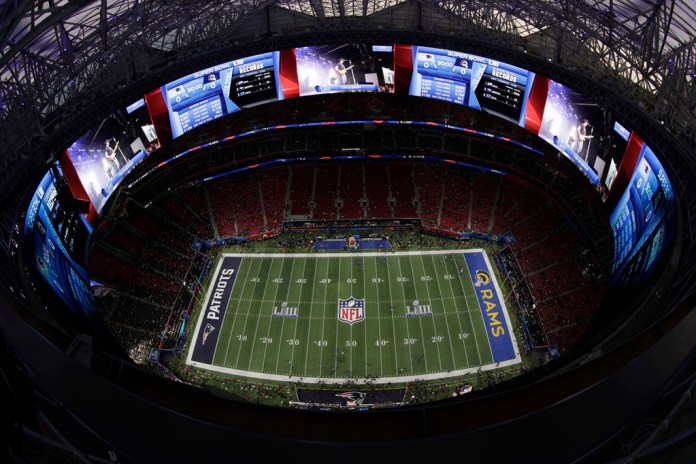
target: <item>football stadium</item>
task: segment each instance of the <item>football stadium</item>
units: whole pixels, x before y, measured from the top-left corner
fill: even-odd
[[[3,462],[72,463],[214,462],[257,459],[267,453],[296,461],[422,461],[446,454],[482,462],[617,463],[689,463],[696,459],[696,312],[696,181],[696,89],[696,7],[682,0],[514,1],[237,1],[83,0],[1,4],[0,102],[2,243],[0,334]]]

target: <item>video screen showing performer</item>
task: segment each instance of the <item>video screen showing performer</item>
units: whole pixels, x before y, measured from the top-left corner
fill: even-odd
[[[589,148],[594,137],[593,132],[594,127],[590,125],[589,120],[584,118],[575,128],[575,139],[572,147],[577,154],[582,157],[586,163],[588,160]]]
[[[106,158],[109,162],[105,163],[107,174],[109,179],[113,179],[115,175],[124,163],[123,160],[124,159],[123,152],[118,152],[120,143],[117,139],[113,147],[111,145],[112,139],[105,139],[105,145],[104,154]]]
[[[361,44],[347,44],[338,46],[332,45],[296,48],[297,71],[300,88],[300,96],[310,95],[322,93],[364,91],[373,92],[393,92],[394,79],[393,46],[380,46]]]
[[[585,98],[567,87],[554,81],[550,81],[548,94],[539,133],[540,137],[554,145],[575,164],[582,170],[594,185],[600,188],[600,179],[605,179],[613,165],[621,160],[626,145],[620,134],[616,133],[614,117],[609,111],[590,99]]]
[[[118,110],[106,118],[97,126],[84,135],[66,150],[82,184],[97,212],[100,211],[113,189],[128,172],[148,154],[159,147],[159,143],[151,123],[146,106],[140,106],[131,112]]]
[[[340,84],[347,84],[349,83],[348,71],[352,71],[350,70],[356,65],[352,64],[346,67],[346,62],[345,58],[339,58],[338,62],[334,68],[338,77]],[[350,83],[353,84],[355,83],[354,73]]]

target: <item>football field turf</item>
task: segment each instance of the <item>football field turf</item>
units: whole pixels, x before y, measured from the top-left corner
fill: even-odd
[[[401,383],[419,379],[444,378],[519,363],[521,359],[510,318],[488,257],[482,249],[453,251],[301,253],[293,254],[223,254],[219,257],[205,293],[187,355],[189,365],[224,373],[268,380],[316,382]]]

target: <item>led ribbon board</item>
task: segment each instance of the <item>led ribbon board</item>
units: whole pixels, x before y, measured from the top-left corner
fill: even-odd
[[[283,94],[276,68],[279,61],[279,52],[269,52],[243,58],[217,65],[194,73],[171,82],[161,87],[161,91],[168,109],[173,139],[194,128],[249,106],[283,99]]]
[[[534,74],[521,68],[491,59],[465,53],[428,47],[414,46],[412,50],[414,66],[409,95],[438,99],[467,106],[479,110],[483,110],[521,125],[524,123],[526,105],[534,78]]]
[[[661,164],[650,148],[643,144],[640,156],[633,173],[630,183],[610,217],[610,222],[614,236],[615,252],[612,270],[615,277],[613,282],[620,282],[624,285],[641,282],[651,275],[657,257],[660,256],[665,244],[671,240],[674,228],[671,220],[674,209],[674,195],[671,185]]]

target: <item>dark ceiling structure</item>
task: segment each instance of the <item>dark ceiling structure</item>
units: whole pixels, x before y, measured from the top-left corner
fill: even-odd
[[[13,262],[17,222],[36,183],[53,161],[95,121],[169,80],[202,67],[251,52],[282,49],[310,43],[422,43],[478,53],[532,69],[609,105],[622,120],[628,121],[660,153],[680,198],[684,241],[672,260],[675,274],[670,291],[656,296],[664,310],[642,325],[658,322],[642,339],[655,342],[656,350],[639,355],[654,369],[653,384],[646,381],[644,392],[633,392],[625,403],[656,402],[654,395],[664,393],[660,419],[666,421],[684,407],[696,387],[693,374],[682,374],[693,361],[692,342],[682,342],[696,325],[695,317],[689,314],[696,291],[696,160],[696,4],[689,0],[406,0],[362,1],[341,0],[215,1],[189,0],[9,0],[0,4],[0,247],[7,262]],[[446,438],[450,431],[433,425],[451,420],[451,412],[487,415],[484,403],[474,406],[451,405],[426,411],[411,411],[397,419],[414,428],[399,443],[399,453],[390,448],[398,438],[389,437],[389,442],[340,440],[336,446],[323,443],[335,424],[316,434],[314,446],[319,451],[391,457],[414,457],[424,441],[433,449],[454,450],[458,446]],[[618,385],[646,380],[616,359],[632,360],[639,347],[621,345],[628,336],[597,347],[577,364],[590,364],[611,349],[627,350],[602,368],[619,372],[611,382],[592,384],[597,371],[558,372],[571,383],[583,378],[590,394],[603,399]],[[695,433],[691,428],[660,443],[658,430],[639,426],[634,433],[641,440],[625,453],[635,461],[687,440]],[[560,409],[510,422],[503,428],[512,435],[522,427],[542,429],[553,425],[555,414],[570,416],[584,407],[570,399]],[[241,457],[251,456],[266,442],[268,430],[260,426],[256,432],[239,431],[239,423],[230,422]],[[98,413],[79,409],[79,401],[99,400],[94,392],[68,390],[57,370],[50,379],[57,382],[67,409],[72,403],[85,421]],[[132,400],[137,407],[151,408],[150,402],[137,403],[130,394],[89,373],[84,382],[103,383],[114,403],[99,414],[118,414],[118,406]],[[384,415],[347,418],[350,427],[377,431],[395,420]],[[482,447],[496,447],[494,439],[480,431],[468,429],[449,437],[464,443],[480,443]],[[92,431],[96,449],[119,448],[121,437],[107,444],[102,439],[120,424],[116,420]],[[9,316],[5,320],[26,349],[41,338]],[[5,291],[20,288],[15,267],[1,266],[0,281]],[[291,453],[304,452],[311,443],[300,443],[289,433],[277,441]],[[77,462],[93,462],[71,446],[69,436],[54,440]],[[560,438],[548,449],[580,458],[588,449],[569,449]],[[615,423],[608,422],[587,439],[595,446],[608,437]],[[679,386],[665,390],[664,379],[676,371],[682,373]],[[63,360],[57,349],[55,361],[67,374],[84,376]],[[656,343],[660,336],[678,324],[675,343]],[[118,367],[119,383],[138,389],[125,368]],[[254,423],[257,410],[237,410],[240,418]],[[662,351],[682,356],[685,361],[664,362]],[[167,411],[174,427],[184,424],[181,415]],[[154,458],[156,452],[142,451],[134,460]],[[133,434],[148,434],[147,425],[133,427]],[[190,440],[203,439],[204,429],[193,431]],[[537,397],[525,390],[519,397],[533,402]],[[226,429],[215,429],[215,439],[224,439]],[[531,456],[543,463],[544,449]],[[597,427],[581,418],[577,426]],[[551,438],[571,431],[549,431]],[[513,443],[523,445],[526,434]],[[291,420],[307,420],[298,413]]]

